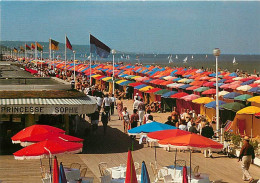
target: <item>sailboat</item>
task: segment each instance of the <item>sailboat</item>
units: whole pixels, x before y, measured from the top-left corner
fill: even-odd
[[[193,54],[191,58],[193,61],[194,56],[193,58]]]
[[[126,59],[129,60],[130,58],[129,54],[128,56],[127,54]]]
[[[184,57],[186,58],[183,60],[183,63],[187,63],[188,57]]]
[[[168,58],[169,59],[169,63],[173,63],[172,56],[171,54]]]
[[[235,56],[233,60],[233,65],[237,65],[238,63],[236,61]]]
[[[205,57],[207,60],[208,56],[208,55],[206,55]]]
[[[178,59],[178,56],[176,54],[175,59]]]

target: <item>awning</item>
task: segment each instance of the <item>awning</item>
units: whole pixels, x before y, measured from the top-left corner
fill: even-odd
[[[35,98],[30,98],[8,99],[0,99],[0,114],[90,114],[94,112],[95,112],[97,106],[95,98],[90,96],[85,96],[87,97],[71,98],[56,98],[51,99]]]

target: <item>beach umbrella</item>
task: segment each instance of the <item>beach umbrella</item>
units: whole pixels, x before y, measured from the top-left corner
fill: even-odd
[[[181,89],[185,89],[191,86],[192,85],[186,84],[179,87]]]
[[[238,96],[242,94],[236,92],[232,92],[230,93],[229,93],[223,96],[224,99],[233,99]]]
[[[230,84],[228,88],[232,89],[236,89],[241,85],[239,84]]]
[[[171,95],[178,93],[177,91],[172,91],[165,93],[160,97],[166,98],[170,98]]]
[[[53,180],[52,178],[53,182],[51,183],[59,183],[59,168],[57,158],[58,157],[54,156],[53,171]]]
[[[259,84],[260,84],[260,80],[256,80],[256,81],[253,82]]]
[[[171,90],[163,89],[161,90],[160,90],[156,92],[153,93],[156,95],[163,95],[165,93],[169,92]]]
[[[82,143],[66,142],[62,140],[55,140],[57,141],[51,140],[44,140],[46,141],[39,142],[32,145],[26,147],[14,153],[14,158],[18,160],[31,159],[40,159],[44,157],[51,157],[51,155],[61,154],[68,153],[77,153],[82,151],[83,144]]]
[[[244,86],[240,86],[236,88],[236,90],[247,91],[251,89],[252,87],[248,85],[242,85]]]
[[[28,137],[20,139],[21,143],[19,144],[24,147],[30,145],[34,143],[40,142],[46,140],[60,140],[72,142],[83,142],[84,139],[79,138],[72,136],[59,133],[55,133],[51,132],[52,133],[47,133],[43,134],[35,135]]]
[[[221,151],[223,147],[223,145],[210,139],[196,134],[193,133],[189,134],[176,137],[173,137],[165,139],[158,141],[159,145],[159,146],[164,147],[173,147],[173,148],[185,150],[188,149],[190,150],[190,177],[191,175],[191,154],[192,150],[205,150],[210,149],[213,151]]]
[[[214,101],[214,99],[207,97],[203,97],[199,98],[192,100],[193,103],[202,104],[206,104],[210,102]]]
[[[156,92],[163,89],[158,88],[153,88],[147,91],[144,92],[147,93],[152,93]]]
[[[220,108],[227,109],[225,110],[230,110],[236,112],[245,107],[245,105],[241,103],[237,102],[232,102],[234,103],[228,103],[220,105]]]
[[[46,125],[33,125],[29,127],[27,127],[25,128],[12,137],[11,138],[13,143],[20,143],[20,139],[21,139],[29,137],[36,135],[38,135],[48,133],[65,133],[65,131],[61,129],[52,126]]]
[[[147,136],[150,140],[154,141],[166,139],[172,137],[176,137],[178,136],[190,134],[190,132],[185,131],[177,129],[171,129],[169,130],[164,130],[152,132],[147,134]]]
[[[188,90],[194,90],[201,87],[197,86],[192,86],[185,89]]]
[[[252,80],[244,81],[246,82],[241,83],[241,85],[248,85],[254,83],[255,80],[253,78]]]
[[[167,87],[172,88],[179,83],[174,83],[166,85]]]
[[[233,80],[238,81],[244,78],[240,77],[236,77],[231,80]]]
[[[59,176],[59,183],[67,183],[67,181],[64,169],[62,162],[60,163]]]
[[[222,90],[224,91],[219,92],[219,96],[222,96],[228,94],[229,92]]]
[[[194,90],[196,92],[203,92],[210,89],[209,87],[201,87]]]
[[[249,106],[247,107],[246,107],[238,111],[237,114],[247,114],[252,115],[252,119],[251,134],[251,139],[253,136],[253,115],[257,113],[260,113],[260,107],[253,106]]]
[[[148,133],[162,130],[171,129],[177,129],[176,127],[169,125],[153,121],[153,122],[142,125],[129,130],[128,129],[128,134],[131,135],[136,135],[142,133]]]
[[[137,179],[136,174],[134,163],[132,156],[132,154],[130,150],[128,150],[127,166],[126,170],[126,174],[125,183],[138,183]]]
[[[234,98],[234,100],[245,101],[250,98],[252,98],[252,96],[247,94],[243,94],[245,95],[240,95]]]
[[[150,180],[146,165],[144,161],[142,162],[141,173],[141,183],[150,183]]]
[[[187,95],[180,98],[181,99],[185,100],[186,101],[190,101],[201,97],[199,95],[191,94],[192,95]]]
[[[260,113],[257,113],[256,112],[255,117],[260,118]]]
[[[201,93],[203,95],[209,95],[216,94],[216,89],[210,89],[208,90],[207,90]]]
[[[205,87],[213,87],[215,82],[208,82],[202,85]]]
[[[260,85],[256,83],[253,83],[248,85],[252,87],[252,88],[257,87],[259,87]]]
[[[260,103],[260,96],[256,96],[254,97],[250,98],[246,101],[253,102]]]
[[[249,90],[247,91],[249,92],[256,93],[260,93],[260,87],[256,87],[252,88]]]
[[[216,101],[213,101],[204,105],[206,106],[204,107],[208,108],[212,108],[216,109]],[[219,100],[219,105],[222,105],[227,103],[221,100]]]
[[[177,99],[185,96],[190,95],[184,92],[179,92],[181,93],[177,93],[170,96],[172,98],[177,98]]]

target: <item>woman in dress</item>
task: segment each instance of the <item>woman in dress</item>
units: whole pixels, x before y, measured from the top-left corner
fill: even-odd
[[[127,111],[127,107],[124,107],[123,110],[122,114],[123,118],[124,132],[125,133],[127,133],[128,127],[130,124],[130,120],[129,113]]]
[[[121,99],[121,98],[120,96],[117,102],[117,108],[119,119],[119,120],[123,119],[123,113],[122,115],[123,109],[123,103]]]

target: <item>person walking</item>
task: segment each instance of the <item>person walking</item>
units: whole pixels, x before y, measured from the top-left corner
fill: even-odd
[[[90,117],[92,130],[93,134],[94,133],[95,135],[98,128],[99,118],[99,114],[98,107],[95,112],[91,114],[87,115]]]
[[[210,125],[208,121],[205,126],[202,128],[201,135],[208,138],[212,139],[213,135],[214,135],[214,131],[212,127]],[[211,150],[210,149],[208,150],[204,150],[204,155],[205,157],[209,157],[213,158]]]
[[[123,109],[123,100],[122,102],[121,97],[119,97],[116,104],[117,105],[118,117],[119,115],[119,120],[123,119],[123,113],[122,115]]]
[[[127,133],[127,131],[130,126],[129,127],[130,123],[130,119],[129,114],[127,111],[127,107],[124,107],[123,110],[122,114],[123,118],[124,132],[125,133]]]
[[[103,125],[103,129],[104,135],[106,134],[108,121],[108,112],[107,114],[104,110],[101,115],[101,121]]]
[[[131,128],[133,128],[137,127],[137,123],[139,120],[139,115],[137,113],[137,109],[135,109],[134,108],[133,113],[130,118]]]
[[[145,114],[145,105],[142,98],[141,97],[138,107],[139,121],[141,126],[142,125],[144,116]]]
[[[252,145],[250,143],[249,145],[249,140],[250,140],[248,136],[245,136],[243,140],[243,145],[241,149],[239,157],[238,162],[241,161],[241,164],[243,175],[242,179],[245,181],[249,181],[251,183],[255,180],[253,178],[250,174],[249,171],[250,163],[252,163],[253,164],[255,157],[254,149]]]
[[[110,109],[111,101],[109,97],[108,98],[108,94],[106,94],[103,100],[103,106],[104,110],[108,115],[109,121],[110,119]]]
[[[114,94],[112,94],[112,96],[110,97],[111,103],[110,105],[111,115],[115,114],[114,113],[114,107],[116,104],[116,97],[115,99]]]

